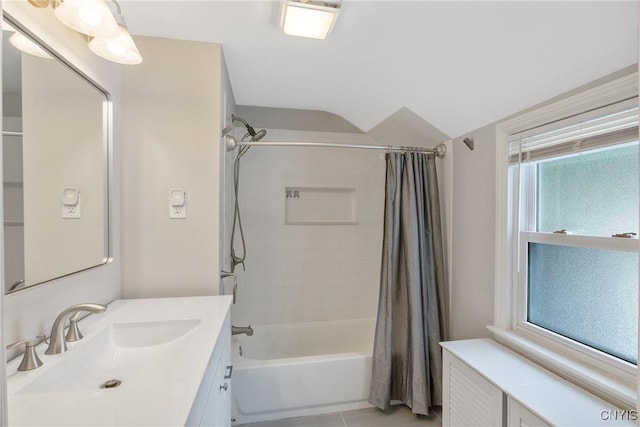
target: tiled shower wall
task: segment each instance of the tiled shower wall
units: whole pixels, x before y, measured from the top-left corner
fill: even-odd
[[[240,207],[247,245],[246,270],[236,266],[238,285],[236,304],[232,308],[233,324],[238,325],[305,322],[375,317],[377,307],[383,227],[384,189],[384,152],[344,149],[276,147],[255,148],[248,151],[241,161],[240,182]],[[330,225],[285,225],[285,187],[344,188],[355,188],[356,224]],[[317,141],[362,144],[374,144],[366,135],[358,134],[270,130],[265,140],[304,141]],[[225,278],[225,292],[230,293],[233,280]],[[236,253],[241,252],[238,236],[236,236]]]

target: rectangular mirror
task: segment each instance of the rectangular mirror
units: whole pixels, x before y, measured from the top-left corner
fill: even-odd
[[[106,91],[36,37],[13,18],[4,12],[2,58],[3,86],[3,155],[5,292],[13,292],[106,263],[109,259],[109,220],[110,98]]]

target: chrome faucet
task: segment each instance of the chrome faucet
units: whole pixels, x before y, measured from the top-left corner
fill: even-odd
[[[85,311],[93,313],[103,313],[107,308],[107,306],[101,304],[89,303],[82,303],[70,307],[64,310],[58,315],[53,324],[50,336],[50,342],[45,354],[50,355],[60,354],[67,350],[67,346],[64,331],[66,321],[71,316],[77,313]]]

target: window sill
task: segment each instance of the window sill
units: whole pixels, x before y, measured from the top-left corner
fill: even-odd
[[[613,377],[605,371],[589,365],[581,363],[558,352],[554,351],[515,332],[492,326],[486,326],[497,341],[527,358],[571,382],[600,397],[616,405],[626,409],[635,409],[637,400],[635,381],[629,382]]]

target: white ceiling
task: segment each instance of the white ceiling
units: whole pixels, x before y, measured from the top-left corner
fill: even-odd
[[[344,0],[342,9],[331,35],[323,41],[287,36],[279,28],[280,1],[163,0],[159,1],[122,0],[121,5],[130,30],[134,34],[222,43],[236,100],[241,105],[322,110],[341,115],[365,132],[404,106],[452,137],[456,137],[593,80],[637,62],[638,50],[638,13],[636,1],[384,1]]]

